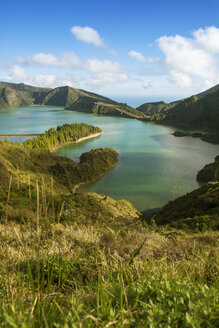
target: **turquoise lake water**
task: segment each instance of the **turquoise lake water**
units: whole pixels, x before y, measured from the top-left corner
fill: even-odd
[[[119,152],[119,161],[117,165],[104,176],[94,183],[82,186],[79,191],[84,192],[95,192],[105,194],[116,199],[126,199],[132,202],[138,210],[143,210],[160,207],[169,201],[198,187],[199,185],[196,181],[196,173],[206,164],[212,162],[215,156],[219,154],[219,145],[215,145],[190,137],[177,138],[171,135],[177,128],[142,122],[137,120],[116,117],[98,116],[65,110],[59,107],[45,106],[19,108],[15,110],[8,110],[0,111],[0,133],[40,133],[52,127],[66,123],[83,122],[94,125],[100,126],[103,130],[103,135],[96,138],[87,140],[77,144],[70,144],[57,150],[56,154],[63,156],[67,156],[75,160],[79,160],[80,154],[93,148],[103,147],[112,147]],[[16,138],[16,140],[22,141],[25,138]],[[12,137],[8,140],[15,140]]]

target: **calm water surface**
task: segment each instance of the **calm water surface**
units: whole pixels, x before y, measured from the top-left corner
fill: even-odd
[[[119,163],[103,177],[94,183],[81,187],[79,191],[88,192],[95,192],[105,194],[116,199],[126,198],[130,201],[140,210],[159,207],[181,195],[194,189],[199,186],[196,180],[197,171],[199,170],[206,164],[213,161],[214,157],[219,154],[219,146],[210,144],[194,138],[189,137],[177,138],[170,134],[177,128],[146,123],[136,120],[116,117],[98,116],[65,110],[59,107],[45,106],[45,107],[40,106],[36,107],[30,107],[0,111],[0,133],[40,133],[51,127],[55,127],[66,123],[83,122],[94,125],[100,126],[104,132],[102,136],[75,144],[68,145],[56,151],[57,155],[67,156],[77,161],[81,154],[93,148],[102,147],[112,147],[119,151]],[[24,138],[16,138],[16,140],[22,141]]]

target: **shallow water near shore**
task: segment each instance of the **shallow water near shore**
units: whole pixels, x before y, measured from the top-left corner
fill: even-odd
[[[62,108],[50,106],[35,106],[8,110],[0,111],[0,133],[41,133],[50,128],[67,123],[86,123],[99,126],[103,129],[103,135],[92,139],[85,140],[76,144],[70,144],[56,150],[56,155],[67,156],[78,161],[81,154],[94,148],[103,147],[112,147],[119,152],[119,160],[117,165],[99,180],[92,184],[81,186],[79,191],[84,192],[95,192],[105,194],[116,199],[124,198],[132,202],[137,209],[141,211],[146,209],[160,207],[169,201],[194,189],[200,187],[196,180],[196,173],[206,164],[212,162],[215,156],[219,154],[219,145],[215,145],[190,137],[177,138],[171,135],[177,128],[142,122],[137,120],[116,117],[102,116],[95,116],[91,114],[86,114],[78,112],[66,111]],[[21,142],[25,139],[21,137],[17,138],[7,138],[10,140],[17,140]]]

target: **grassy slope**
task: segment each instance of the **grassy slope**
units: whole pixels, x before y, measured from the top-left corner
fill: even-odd
[[[208,164],[202,169],[198,172],[197,176],[197,180],[201,182],[218,181],[219,181],[219,156],[216,156],[215,161],[215,162]]]
[[[0,82],[0,109],[14,108],[22,106],[24,106],[36,104],[40,104],[51,89],[34,87],[23,84],[8,83],[4,82]]]
[[[130,327],[196,327],[216,327],[218,322],[216,310],[218,302],[218,232],[213,231],[190,233],[173,229],[150,226],[138,219],[123,217],[115,220],[104,215],[87,215],[85,220],[72,212],[61,216],[61,223],[54,223],[53,219],[46,220],[40,217],[39,229],[36,225],[36,217],[32,222],[26,221],[22,224],[8,222],[7,226],[0,224],[0,256],[1,260],[0,277],[0,317],[1,327]]]
[[[143,112],[147,115],[150,116],[150,120],[161,123],[170,124],[176,125],[184,127],[194,127],[202,129],[211,129],[215,131],[219,130],[219,85],[212,88],[194,96],[178,101],[167,104],[163,102],[152,103],[148,103],[141,105],[136,109]]]
[[[179,126],[197,127],[199,128],[206,129],[219,130],[219,106],[218,108],[219,100],[219,90],[216,90],[215,92],[202,98],[200,98],[193,96],[181,102],[174,107],[166,112],[164,117],[160,121],[164,123],[175,124]]]
[[[200,230],[210,229],[219,230],[219,156],[216,156],[215,162],[207,165],[197,173],[197,180],[206,183],[199,188],[170,202],[163,207],[163,209],[151,217],[153,221],[160,225],[165,225],[181,229]]]
[[[53,154],[45,153],[40,153],[26,149],[23,147],[1,142],[0,145],[0,177],[1,183],[0,187],[1,203],[0,210],[5,218],[5,205],[6,201],[10,175],[12,175],[12,182],[9,206],[9,217],[21,219],[23,217],[27,217],[30,213],[26,210],[32,206],[33,211],[30,216],[35,215],[37,194],[36,191],[36,182],[38,182],[40,193],[40,205],[45,208],[44,199],[47,199],[48,213],[51,213],[52,209],[51,194],[51,176],[53,176],[53,191],[56,217],[60,211],[63,201],[65,201],[65,208],[77,208],[77,213],[83,217],[89,213],[96,213],[97,209],[101,213],[107,213],[107,215],[116,216],[119,211],[110,204],[114,201],[105,197],[100,198],[99,195],[93,194],[86,196],[86,194],[78,194],[74,193],[75,188],[82,183],[94,181],[105,173],[117,163],[118,152],[110,148],[92,150],[91,152],[82,154],[79,165],[67,157],[60,157]],[[119,209],[123,207],[126,214],[130,213],[131,216],[137,216],[137,210],[128,202],[115,202]],[[31,203],[29,197],[29,191],[28,180],[30,176]]]
[[[219,182],[212,182],[204,185],[198,189],[191,192],[186,195],[180,197],[175,200],[170,202],[163,207],[162,211],[154,215],[153,218],[157,224],[161,225],[168,224],[172,226],[180,228],[187,227],[193,230],[200,224],[213,229],[219,229]]]
[[[155,102],[142,104],[142,105],[136,108],[139,112],[140,111],[149,116],[154,116],[152,115],[164,113],[169,109],[175,106],[180,101],[172,102],[168,104],[162,101],[158,102]]]
[[[128,201],[115,201],[102,195],[90,194],[71,194],[70,191],[76,182],[99,176],[99,168],[105,172],[106,154],[103,150],[96,150],[82,155],[81,164],[77,164],[69,159],[31,151],[19,146],[0,142],[0,173],[2,202],[0,232],[0,256],[1,260],[0,277],[0,321],[2,327],[164,327],[216,327],[218,322],[216,311],[218,300],[218,276],[219,271],[218,254],[218,234],[213,217],[218,211],[219,183],[210,184],[170,204],[159,215],[168,214],[168,225],[159,226],[154,223],[163,223],[156,220],[149,226],[143,218],[138,218],[136,211]],[[36,179],[43,192],[45,184],[46,195],[39,197],[39,210],[38,221],[35,211],[23,213],[18,209],[26,203],[30,208],[27,173],[30,174],[32,200],[31,206],[36,208]],[[181,230],[170,227],[178,214],[179,219],[187,218],[188,212],[184,215],[185,209],[190,210],[193,223],[177,225]],[[8,181],[11,172],[13,176],[9,204],[9,219],[6,225],[3,224],[5,216]],[[50,210],[45,214],[44,206],[51,201],[51,173],[54,177],[54,198],[55,218]],[[211,226],[201,225],[196,221],[197,215],[201,218],[211,216]],[[113,151],[109,150],[110,168],[118,156]],[[15,214],[15,204],[18,212],[17,222],[11,220]],[[63,203],[68,212],[61,211]],[[200,212],[191,212],[194,208]]]
[[[114,101],[108,98],[101,96],[97,94],[78,89],[67,87],[61,87],[53,90],[45,99],[44,104],[55,105],[60,105],[60,101],[62,101],[61,104],[68,110],[75,110],[89,113],[105,115],[120,116],[136,118],[144,118],[145,116],[144,114],[125,104],[121,104]]]
[[[83,90],[69,87],[68,86],[60,87],[54,89],[38,88],[22,84],[0,82],[0,109],[14,108],[24,106],[36,104],[43,105],[63,106],[68,110],[74,110],[103,115],[107,115],[128,117],[133,118],[146,118],[146,115],[125,104],[118,103],[106,97]]]

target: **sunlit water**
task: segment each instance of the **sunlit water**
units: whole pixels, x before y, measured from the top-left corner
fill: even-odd
[[[176,138],[170,134],[177,128],[145,123],[137,120],[115,117],[97,116],[70,111],[66,111],[59,107],[46,106],[46,107],[39,106],[0,111],[0,133],[40,133],[51,127],[55,127],[66,123],[83,122],[94,125],[100,126],[104,132],[102,136],[75,144],[70,144],[57,150],[56,154],[69,157],[77,161],[81,154],[93,148],[102,147],[112,147],[119,152],[119,160],[118,164],[99,180],[94,183],[81,187],[79,191],[94,192],[105,194],[116,199],[126,198],[130,201],[140,210],[159,207],[181,195],[194,189],[199,186],[196,180],[196,173],[206,164],[213,161],[214,157],[219,154],[219,146],[210,144],[191,137]],[[16,138],[16,140],[22,141],[25,138]]]

